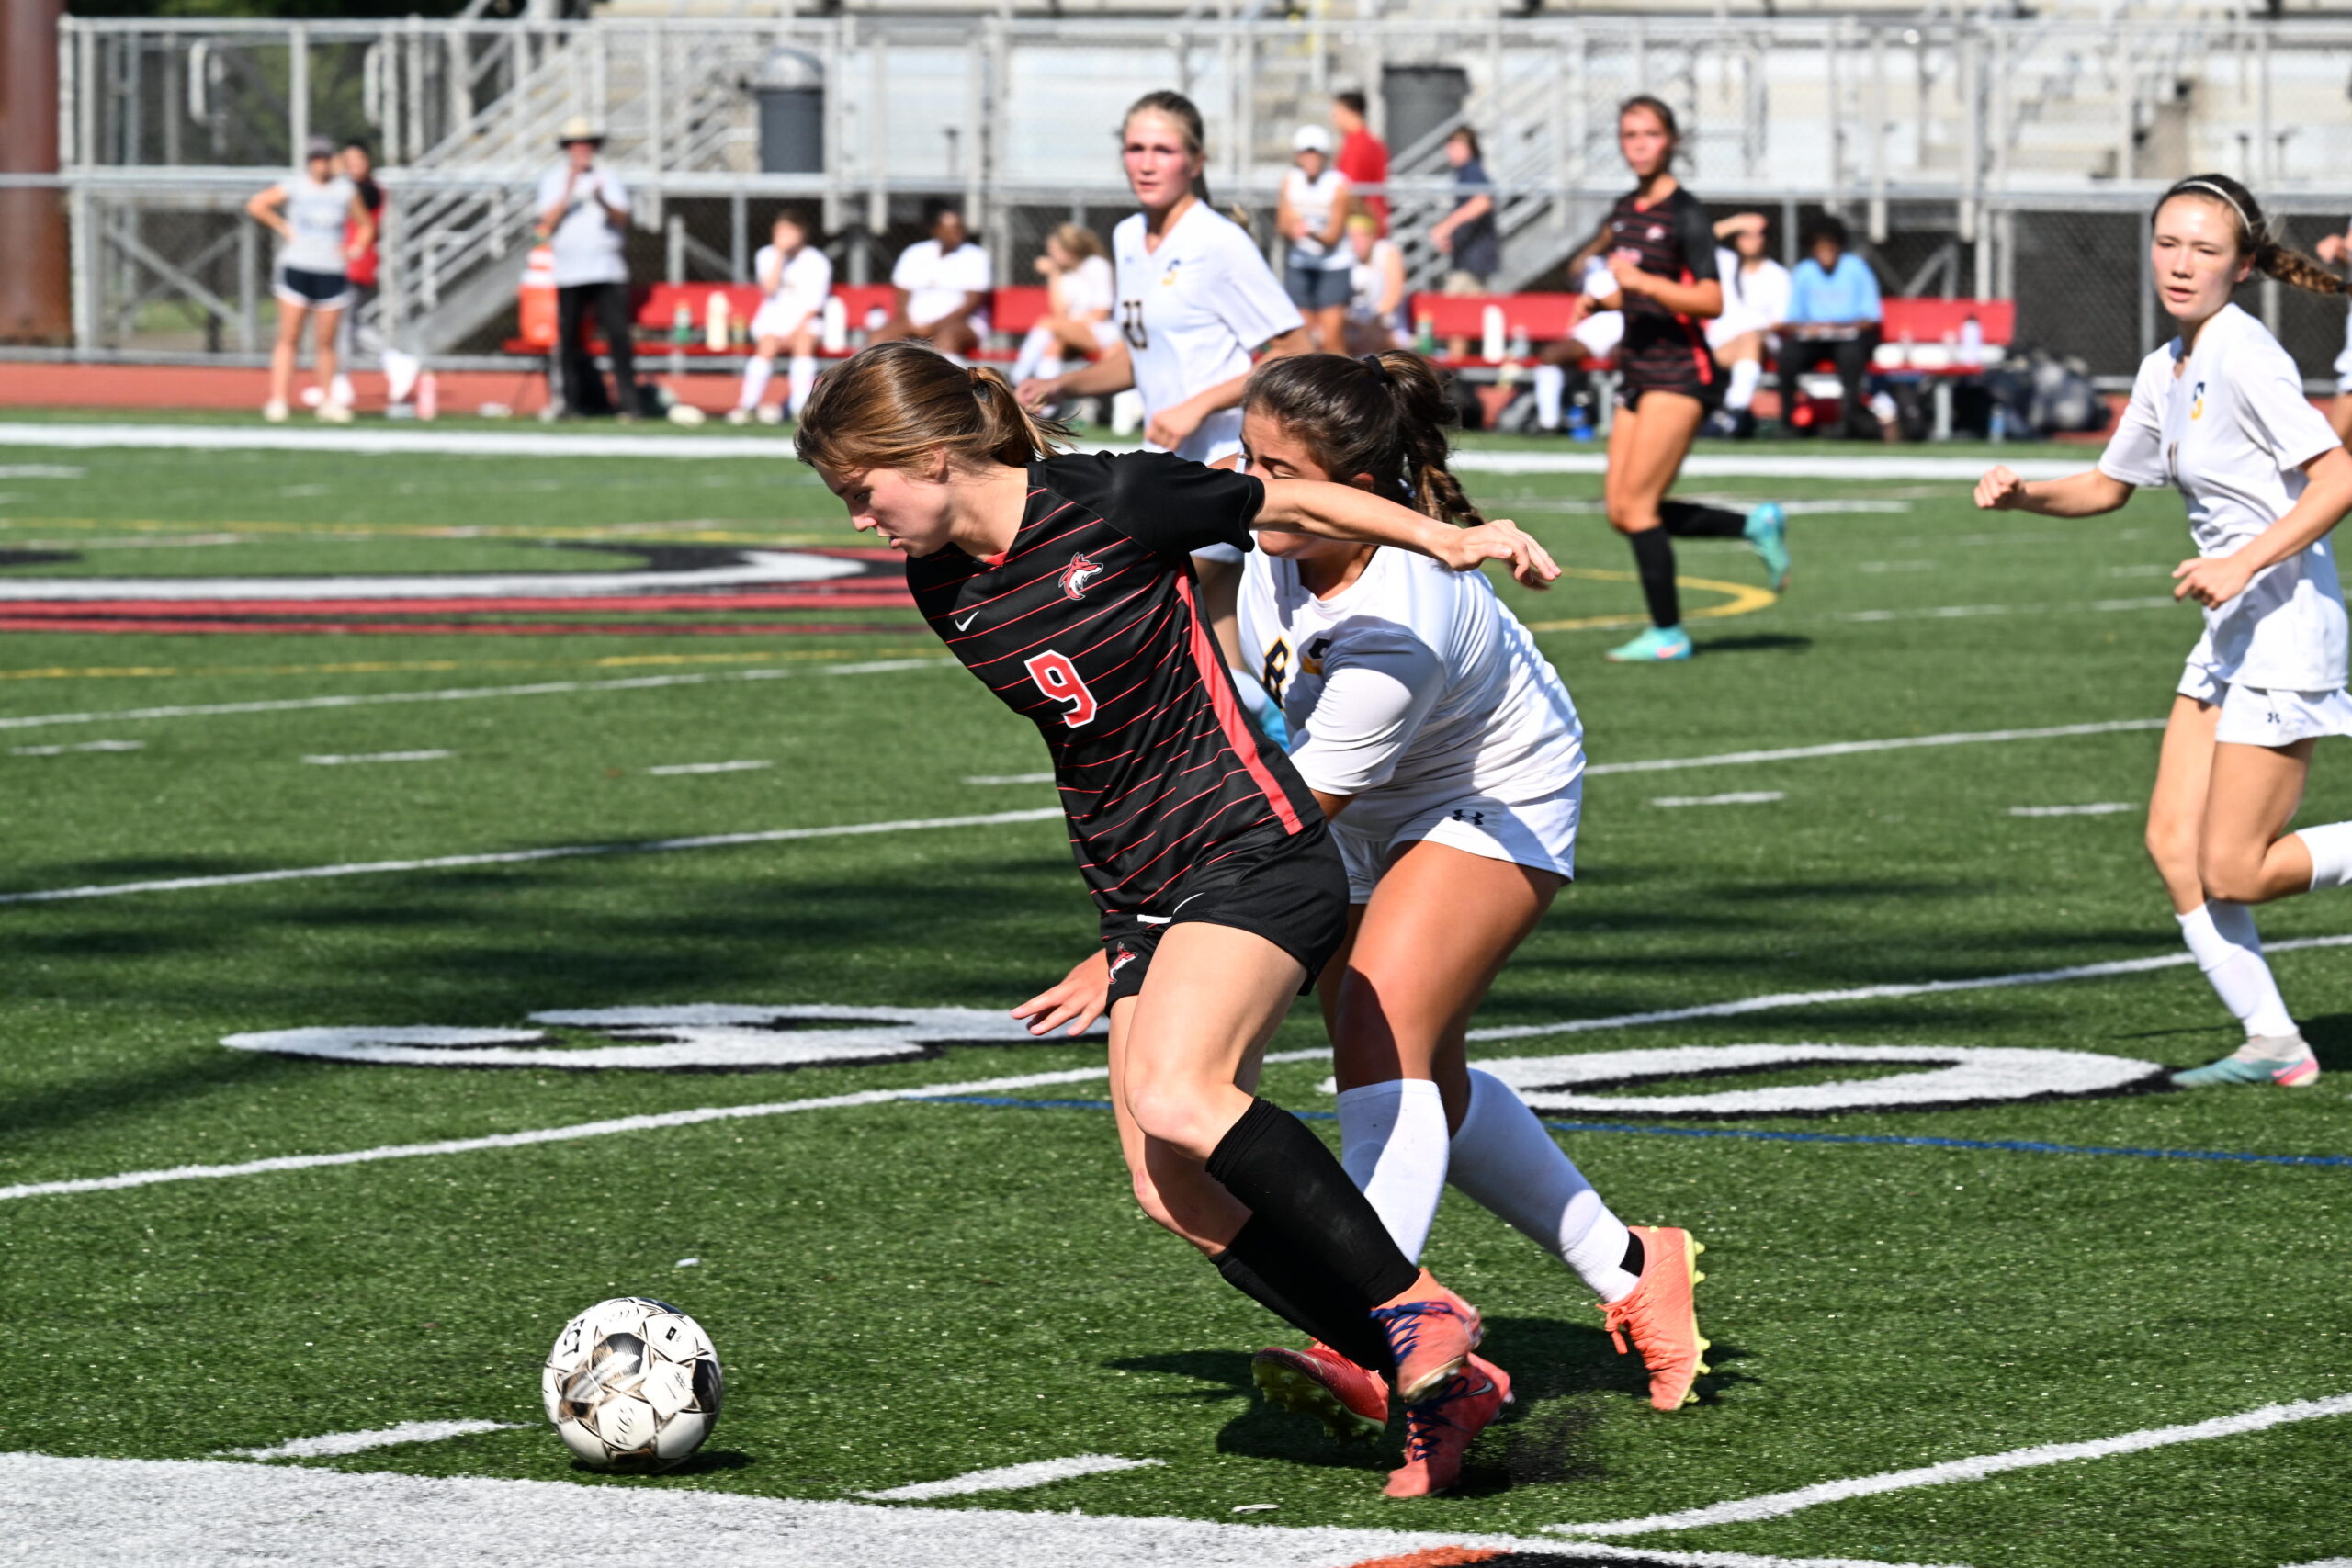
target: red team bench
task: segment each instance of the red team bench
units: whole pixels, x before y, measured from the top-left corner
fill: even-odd
[[[632,288],[638,346],[641,354],[673,353],[688,358],[740,356],[750,345],[741,340],[763,297],[757,285],[690,282],[641,285]],[[557,344],[552,287],[526,278],[521,291],[521,333],[503,345],[509,354],[550,354]],[[1049,307],[1048,291],[1043,285],[1000,288],[991,292],[989,307],[992,333],[1017,340],[1043,319]],[[889,312],[895,290],[887,284],[835,285],[831,295],[842,304],[844,331],[859,338]],[[726,300],[728,328],[723,347],[712,345],[710,330],[714,297]],[[1010,361],[1014,356],[1011,349],[989,349],[979,357]],[[820,349],[820,353],[838,357],[848,349]],[[592,335],[592,348],[603,348],[601,337]]]

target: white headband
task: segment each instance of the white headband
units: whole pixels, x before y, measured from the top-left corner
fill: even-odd
[[[2191,179],[2183,182],[2175,188],[2177,192],[2193,189],[2212,194],[2224,201],[2238,218],[2250,243],[2258,247],[2263,242],[2262,232],[2248,217],[2245,209],[2226,189],[2207,180]]]

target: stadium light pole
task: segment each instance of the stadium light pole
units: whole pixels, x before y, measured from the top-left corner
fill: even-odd
[[[71,344],[72,321],[67,231],[62,188],[0,188],[0,342]],[[59,170],[59,24],[62,0],[6,0],[0,7],[0,174],[56,174]]]

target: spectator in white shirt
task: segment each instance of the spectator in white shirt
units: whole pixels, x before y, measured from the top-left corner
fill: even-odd
[[[537,234],[551,245],[558,305],[559,343],[556,362],[561,407],[575,417],[613,413],[632,418],[639,404],[632,352],[633,325],[624,241],[630,199],[620,178],[596,163],[604,134],[583,117],[566,121],[559,136],[565,160],[541,175],[536,193]],[[614,366],[615,391],[609,399],[585,341],[591,315],[606,344]]]
[[[930,239],[908,247],[894,267],[891,280],[895,292],[891,316],[869,338],[870,344],[910,338],[926,340],[943,353],[967,356],[978,349],[989,330],[987,307],[993,282],[988,253],[971,240],[961,211],[951,207],[939,209],[933,221]]]
[[[1766,354],[1779,352],[1779,340],[1772,329],[1787,316],[1792,280],[1789,271],[1769,254],[1769,221],[1763,214],[1747,211],[1716,222],[1714,234],[1730,247],[1717,250],[1717,265],[1724,294],[1724,311],[1707,324],[1706,334],[1711,350],[1729,377],[1724,405],[1709,419],[1708,431],[1713,434],[1744,439],[1753,434],[1752,400],[1760,383]]]

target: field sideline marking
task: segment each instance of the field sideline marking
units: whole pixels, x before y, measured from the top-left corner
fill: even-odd
[[[437,1477],[221,1461],[99,1459],[0,1453],[0,1528],[46,1562],[175,1563],[184,1568],[220,1568],[231,1562],[447,1563],[461,1560],[469,1568],[537,1568],[566,1559],[562,1542],[593,1540],[600,1563],[673,1561],[685,1541],[698,1568],[807,1568],[813,1564],[889,1563],[895,1568],[1097,1568],[1105,1563],[1149,1563],[1159,1568],[1339,1568],[1448,1550],[1458,1562],[1481,1551],[1586,1558],[1659,1568],[1919,1568],[1857,1560],[1653,1551],[1597,1543],[1568,1548],[1558,1539],[1338,1526],[1301,1526],[995,1508],[912,1507],[840,1500],[775,1498],[733,1492],[475,1477]]]
[[[1088,1475],[1163,1466],[1167,1461],[1158,1459],[1129,1459],[1112,1455],[1083,1454],[1066,1458],[984,1469],[944,1479],[857,1493],[858,1496],[876,1501],[922,1501],[994,1491],[1021,1490]]]
[[[619,678],[597,681],[560,681],[497,687],[444,688],[387,693],[329,694],[303,697],[30,716],[0,716],[0,730],[72,724],[89,724],[355,707],[369,705],[654,689],[681,686],[795,678],[811,675],[854,675],[941,668],[956,663],[950,656],[842,662],[834,664]]]
[[[0,906],[114,897],[147,893],[620,854],[654,853],[860,834],[1044,820],[1060,814],[1057,807],[942,818],[899,820],[471,853],[75,886],[0,894]],[[1953,733],[1591,765],[1586,774],[1653,772],[1813,759],[1902,750],[2161,728],[2163,719],[2133,719],[2026,729]],[[647,678],[647,684],[737,677],[724,676]]]
[[[337,1457],[390,1446],[439,1441],[492,1431],[515,1429],[518,1424],[487,1420],[458,1420],[402,1423],[385,1428],[330,1434],[295,1439],[271,1447],[220,1450],[219,1457],[235,1457],[260,1461]]]
[[[373,456],[543,457],[570,458],[782,459],[797,464],[793,442],[776,438],[606,434],[578,436],[527,432],[397,431],[387,429],[292,430],[265,427],[108,423],[30,423],[0,422],[0,447],[50,447],[64,449],[245,450],[340,453]],[[1996,458],[1859,455],[1787,456],[1704,453],[1686,458],[1680,472],[1694,478],[1837,479],[1974,482]],[[1605,473],[1606,455],[1472,448],[1455,451],[1451,465],[1458,471],[1490,474],[1600,475]],[[2095,454],[2078,459],[2014,458],[2007,465],[2028,479],[2062,478],[2091,467]],[[1080,441],[1078,450],[1132,451],[1132,443]]]
[[[2141,1451],[2172,1445],[2254,1433],[2292,1423],[2352,1414],[2352,1393],[2269,1405],[2236,1415],[2188,1424],[2148,1429],[2086,1442],[2047,1444],[1905,1470],[1822,1483],[1794,1490],[1624,1520],[1546,1527],[1547,1531],[1579,1537],[1610,1537],[1698,1529],[1720,1524],[1754,1522],[1781,1517],[1821,1505],[1914,1488],[1973,1481],[2011,1471]]]

